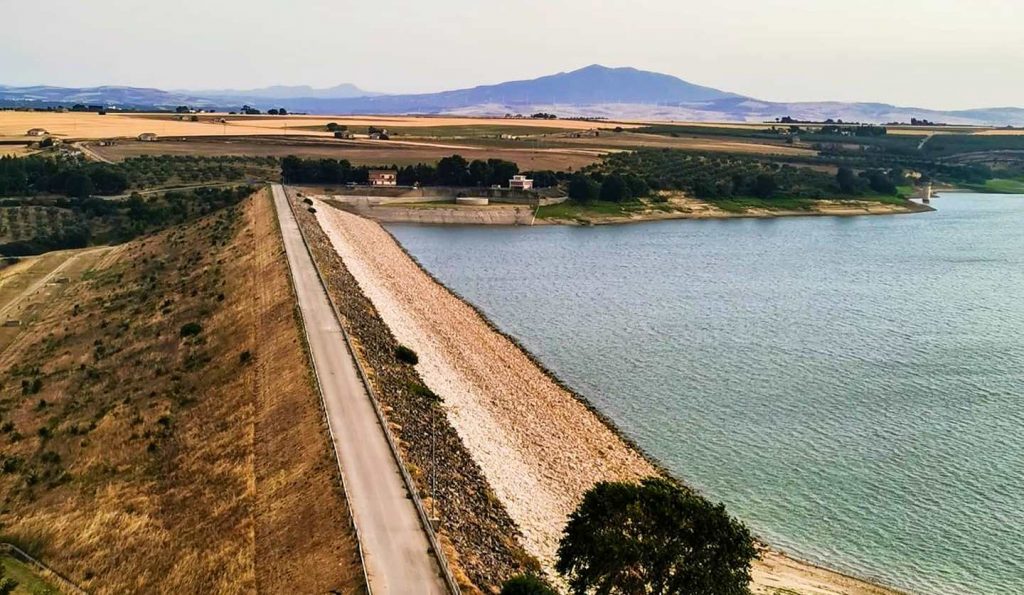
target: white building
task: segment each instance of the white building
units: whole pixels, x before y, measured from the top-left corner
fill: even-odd
[[[141,134],[137,137],[139,141],[144,141],[151,142],[157,140],[157,136],[155,133],[147,132]]]
[[[48,134],[47,130],[40,128],[33,128],[27,131],[27,136],[44,136]]]
[[[515,190],[528,190],[533,188],[533,180],[528,178],[524,175],[514,175],[509,182],[509,188]]]
[[[371,170],[369,173],[369,184],[372,186],[397,186],[397,171],[393,170]]]

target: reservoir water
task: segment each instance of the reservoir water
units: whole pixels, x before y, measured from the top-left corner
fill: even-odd
[[[726,506],[769,543],[802,557],[915,592],[999,594],[1024,593],[1024,196],[949,195],[934,201],[935,213],[875,217],[661,222],[609,227],[535,227],[531,228],[388,226],[398,239],[437,278],[477,306],[684,481]]]

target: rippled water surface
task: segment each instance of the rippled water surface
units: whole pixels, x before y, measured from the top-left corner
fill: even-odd
[[[388,228],[434,275],[477,306],[595,404],[677,475],[727,506],[768,541],[801,556],[922,593],[1023,593],[1024,581],[1024,197],[951,195],[936,200],[939,212],[906,216],[667,222],[611,227],[458,228],[392,225]]]

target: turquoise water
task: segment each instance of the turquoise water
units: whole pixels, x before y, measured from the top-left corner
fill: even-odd
[[[806,558],[921,593],[1022,593],[1024,584],[1024,197],[951,195],[936,200],[939,212],[908,216],[664,222],[612,227],[457,228],[392,225],[388,228],[439,279],[478,306],[682,479],[728,507],[770,543]]]

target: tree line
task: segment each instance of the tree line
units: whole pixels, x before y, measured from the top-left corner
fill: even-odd
[[[905,183],[905,172],[897,167],[882,169],[867,169],[858,174],[848,167],[840,167],[837,175],[831,175],[825,171],[757,158],[718,154],[705,154],[666,149],[642,149],[637,151],[611,154],[600,163],[588,168],[582,173],[594,177],[605,175],[619,175],[626,179],[632,176],[645,182],[651,189],[683,191],[698,198],[711,200],[738,197],[750,197],[769,199],[777,197],[818,199],[844,195],[849,196],[896,195],[897,187]]]
[[[231,188],[198,188],[185,191],[171,191],[163,194],[146,196],[134,193],[126,200],[118,201],[92,197],[80,198],[35,198],[0,201],[0,208],[31,206],[48,206],[67,209],[73,213],[71,223],[42,236],[0,244],[0,256],[24,256],[62,249],[80,248],[95,244],[120,243],[174,225],[183,223],[235,204],[252,194],[253,188],[245,185]]]
[[[31,156],[26,158],[8,157],[0,157],[0,196],[28,196],[44,193],[60,194],[71,197],[86,197],[93,194],[112,195],[124,192],[129,186],[128,177],[117,168],[106,164],[90,163],[82,163],[72,160]]]
[[[294,156],[283,158],[281,165],[281,178],[287,183],[322,184],[367,184],[370,170],[385,169],[395,171],[398,185],[407,186],[417,186],[488,187],[494,185],[507,186],[510,178],[520,173],[517,163],[500,159],[474,160],[470,161],[457,154],[439,160],[436,165],[422,163],[404,166],[395,165],[375,167],[353,165],[346,159],[305,159]],[[526,172],[534,181],[534,187],[541,188],[554,186],[569,176],[563,172],[545,171]]]

